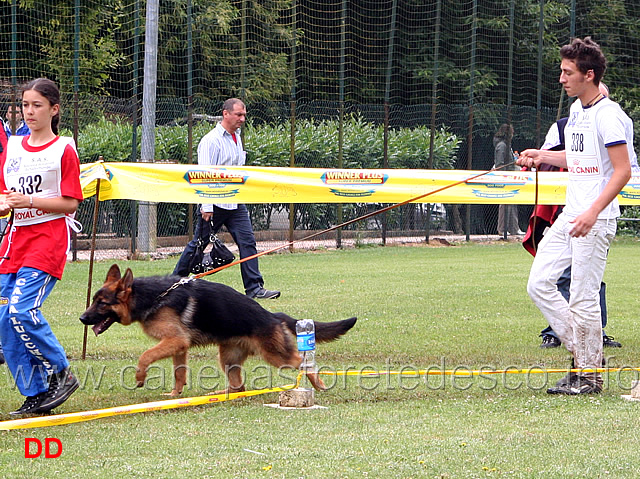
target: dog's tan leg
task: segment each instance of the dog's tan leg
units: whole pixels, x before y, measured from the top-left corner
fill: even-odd
[[[164,338],[155,346],[146,351],[140,356],[137,368],[136,376],[137,386],[141,388],[144,384],[148,369],[151,364],[161,359],[181,354],[186,355],[189,345],[187,340],[178,337]]]
[[[278,368],[285,367],[290,367],[294,369],[298,369],[302,362],[302,358],[297,350],[293,337],[287,330],[276,330],[274,335],[260,344],[261,355],[265,361]],[[313,387],[317,390],[323,391],[327,389],[317,372],[307,372],[306,374]]]
[[[218,391],[212,394],[227,394],[233,392],[240,392],[245,391],[245,388],[242,371],[242,366],[250,352],[240,345],[236,344],[231,345],[222,343],[219,347],[219,360],[221,369],[224,371],[228,382],[228,388]]]
[[[182,352],[173,356],[173,364],[175,380],[175,385],[171,393],[165,394],[172,396],[179,396],[182,392],[187,380],[188,367],[187,366],[187,356],[188,356],[186,352],[182,353]]]
[[[319,391],[324,391],[328,389],[319,376],[317,372],[306,372],[305,374],[314,388]]]
[[[294,351],[291,355],[288,360],[284,361],[278,356],[267,358],[265,356],[265,360],[274,366],[279,367],[290,367],[294,369],[298,369],[302,362],[302,358],[299,353]],[[311,384],[316,390],[323,391],[327,390],[327,388],[319,376],[317,372],[304,372]]]

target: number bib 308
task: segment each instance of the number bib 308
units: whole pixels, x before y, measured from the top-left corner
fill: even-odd
[[[594,132],[590,130],[577,128],[567,128],[565,133],[566,135],[567,147],[566,151],[567,167],[570,176],[577,180],[602,176],[602,170],[599,152],[596,141],[596,136]]]

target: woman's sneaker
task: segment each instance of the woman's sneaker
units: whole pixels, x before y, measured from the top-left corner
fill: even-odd
[[[58,373],[51,375],[48,391],[42,394],[42,399],[36,412],[47,412],[57,407],[66,401],[74,391],[78,389],[79,385],[78,381],[68,368]]]
[[[11,415],[19,415],[35,413],[40,412],[39,408],[42,398],[45,393],[41,393],[34,396],[27,396],[22,406],[18,409],[9,413]]]

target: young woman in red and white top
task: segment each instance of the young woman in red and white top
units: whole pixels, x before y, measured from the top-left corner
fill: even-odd
[[[12,224],[0,247],[0,334],[6,361],[20,391],[26,398],[23,405],[11,414],[23,414],[48,412],[63,403],[78,387],[77,379],[71,374],[66,354],[40,310],[42,304],[63,272],[70,243],[70,229],[75,221],[72,217],[83,197],[79,179],[79,161],[73,138],[58,136],[60,93],[56,83],[41,77],[25,85],[22,94],[22,103],[25,120],[31,131],[28,137],[11,136],[0,158],[0,188],[4,196],[0,201],[0,215],[13,214]]]

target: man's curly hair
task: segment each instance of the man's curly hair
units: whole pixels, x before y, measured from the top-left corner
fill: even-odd
[[[599,45],[588,36],[583,39],[578,38],[574,38],[570,44],[563,46],[560,50],[560,54],[562,58],[574,61],[578,69],[581,73],[586,74],[589,70],[593,70],[594,74],[594,84],[598,85],[606,70],[607,65],[606,59]]]

